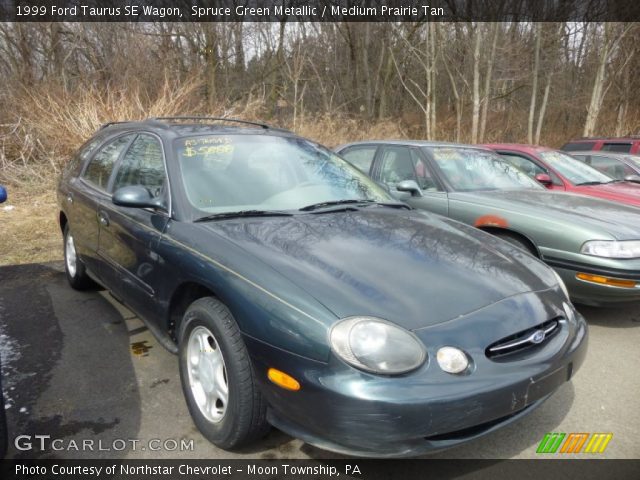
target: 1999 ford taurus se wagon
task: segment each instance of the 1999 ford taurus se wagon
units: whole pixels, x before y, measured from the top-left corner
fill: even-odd
[[[572,376],[584,360],[587,342],[587,325],[569,301],[565,287],[554,271],[518,248],[492,236],[449,219],[409,208],[329,150],[291,133],[264,125],[230,120],[172,118],[110,124],[97,132],[78,152],[59,182],[60,226],[63,232],[66,270],[71,287],[82,289],[96,280],[143,318],[164,346],[178,354],[182,384],[189,411],[203,435],[221,448],[234,449],[262,436],[269,424],[321,448],[365,456],[403,456],[451,446],[491,431],[530,412]]]

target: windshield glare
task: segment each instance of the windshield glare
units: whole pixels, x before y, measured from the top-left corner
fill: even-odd
[[[188,137],[177,139],[174,143],[174,149],[181,171],[183,183],[188,201],[200,213],[226,213],[247,210],[296,210],[312,204],[345,200],[370,200],[378,202],[396,202],[382,188],[350,164],[328,150],[302,138],[243,134],[226,134]]]
[[[452,188],[457,191],[470,191],[504,189],[521,189],[526,188],[543,189],[541,185],[513,166],[491,152],[473,148],[455,147],[426,147],[428,151]]]
[[[603,183],[611,182],[613,178],[590,166],[568,155],[555,151],[539,152],[542,159],[563,176],[575,185],[594,182]]]

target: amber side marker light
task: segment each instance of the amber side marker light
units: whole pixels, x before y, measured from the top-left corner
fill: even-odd
[[[288,390],[297,391],[301,389],[299,382],[295,379],[289,375],[281,371],[274,368],[269,368],[268,373],[268,378],[275,384],[283,388]]]
[[[619,279],[608,277],[584,273],[577,273],[575,278],[585,281],[600,284],[624,288],[635,288],[637,283],[635,281],[629,280]]]

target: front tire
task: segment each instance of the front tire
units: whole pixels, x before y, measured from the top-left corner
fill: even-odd
[[[179,339],[179,362],[181,382],[187,405],[194,422],[200,431],[210,442],[223,449],[235,449],[248,444],[265,434],[268,429],[266,418],[266,404],[256,384],[250,359],[239,329],[228,308],[214,297],[205,297],[196,301],[187,309],[180,328]]]
[[[63,236],[64,246],[64,250],[65,270],[67,279],[71,287],[77,290],[85,290],[95,285],[91,278],[87,274],[85,265],[78,256],[76,251],[75,242],[68,225],[65,225]]]

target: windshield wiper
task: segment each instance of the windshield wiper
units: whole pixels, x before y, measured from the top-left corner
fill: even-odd
[[[371,205],[387,207],[393,208],[402,209],[412,210],[413,208],[407,204],[399,202],[390,203],[384,202],[371,202],[363,206],[367,206]]]
[[[225,212],[208,215],[195,219],[194,222],[200,222],[217,220],[222,219],[245,217],[275,216],[292,216],[292,214],[287,212],[282,211],[268,210],[243,210],[241,211]]]
[[[575,185],[580,186],[599,185],[600,185],[604,183],[605,182],[599,181],[590,181],[586,182],[578,183]],[[609,183],[608,181],[607,183]]]
[[[313,204],[300,208],[299,211],[312,211],[321,208],[340,205],[354,204],[371,203],[375,203],[375,200],[363,199],[351,199],[347,200],[343,200],[329,201]]]

